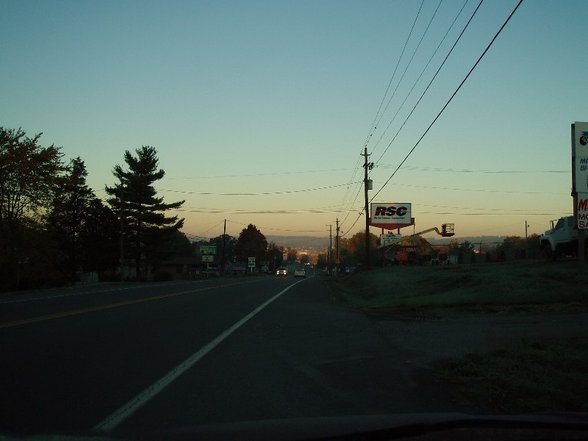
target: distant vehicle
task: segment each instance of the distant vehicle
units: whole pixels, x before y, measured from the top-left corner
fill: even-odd
[[[576,225],[576,219],[572,216],[567,216],[559,219],[554,226],[552,222],[552,228],[546,231],[540,238],[540,248],[547,260],[556,260],[557,257],[567,255],[576,256],[578,249],[578,231]]]
[[[301,277],[305,278],[306,276],[306,271],[304,268],[300,267],[301,268],[296,268],[294,272],[294,277]]]
[[[279,276],[287,276],[287,269],[284,267],[279,267],[276,272],[276,275]]]

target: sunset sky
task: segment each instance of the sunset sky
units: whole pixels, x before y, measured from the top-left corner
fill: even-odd
[[[113,166],[123,163],[124,151],[154,145],[167,176],[155,185],[168,202],[184,199],[185,233],[195,238],[221,235],[224,218],[232,236],[252,222],[266,235],[325,235],[338,217],[345,237],[363,229],[362,156],[365,143],[371,156],[374,202],[411,202],[417,230],[454,222],[456,235],[525,235],[525,220],[531,233],[543,233],[551,220],[571,213],[570,123],[588,120],[588,1],[525,0],[470,77],[400,170],[381,188],[427,129],[517,4],[519,0],[485,0],[425,95],[414,107],[480,1],[451,0],[175,1],[0,0],[0,126],[23,129],[30,135],[43,132],[41,143],[61,146],[67,160],[80,156],[86,163],[89,184],[99,197],[105,197],[104,186],[114,184]]]

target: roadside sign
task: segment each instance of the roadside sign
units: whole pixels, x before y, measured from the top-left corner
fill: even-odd
[[[254,257],[248,257],[248,267],[250,268],[254,268],[256,265],[256,258]]]
[[[588,193],[578,193],[577,196],[577,206],[576,204],[577,212],[577,229],[588,229]]]
[[[572,126],[572,166],[573,188],[573,192],[582,193],[588,193],[588,122],[575,122]]]
[[[375,227],[378,227],[384,225],[394,224],[407,225],[412,225],[411,210],[411,203],[392,203],[372,203],[370,208],[371,210],[371,220],[370,224]]]
[[[401,240],[401,236],[392,234],[382,234],[380,238],[380,247],[384,247],[392,245],[400,244]]]
[[[207,263],[213,263],[214,261],[214,255],[202,255],[202,262]]]
[[[203,255],[212,255],[216,254],[216,245],[201,245],[200,248],[200,253]]]

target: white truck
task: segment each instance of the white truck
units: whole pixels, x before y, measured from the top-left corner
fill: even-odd
[[[540,237],[540,248],[547,260],[555,260],[559,256],[569,255],[573,256],[577,256],[578,238],[578,231],[576,227],[576,219],[572,216],[559,218],[555,226],[552,220],[552,228],[546,231]]]

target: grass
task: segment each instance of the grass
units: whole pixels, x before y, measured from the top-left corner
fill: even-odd
[[[588,339],[578,339],[571,342],[561,343],[541,343],[525,342],[511,349],[494,351],[483,355],[469,354],[460,359],[442,363],[438,368],[438,376],[451,384],[458,400],[465,404],[493,412],[508,413],[518,413],[560,411],[588,411]]]
[[[526,313],[588,311],[588,273],[578,274],[576,262],[519,261],[496,264],[462,265],[435,267],[394,267],[371,270],[330,281],[334,293],[340,298],[376,317],[385,319],[415,314],[442,316],[453,310],[469,313],[514,311]],[[510,345],[506,348],[483,354],[469,354],[455,360],[439,362],[435,365],[437,375],[450,385],[456,399],[471,408],[476,408],[483,412],[520,413],[550,411],[588,411],[588,338],[584,337],[562,342],[526,342]]]
[[[460,265],[436,267],[391,267],[362,272],[330,281],[332,288],[339,297],[356,306],[366,310],[400,308],[447,307],[491,307],[570,304],[588,305],[588,274],[578,274],[575,262],[564,262],[552,263],[536,261],[524,261],[498,264]]]

